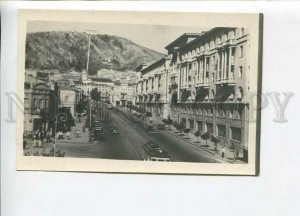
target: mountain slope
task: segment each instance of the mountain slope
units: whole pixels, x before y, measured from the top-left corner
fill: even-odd
[[[40,32],[36,33],[28,33],[26,40],[26,68],[43,69],[58,69],[62,72],[65,72],[73,68],[78,71],[80,71],[86,67],[88,44],[88,37],[86,34],[77,32]],[[97,70],[104,68],[110,68],[116,70],[132,70],[140,64],[146,62],[150,62],[162,58],[163,54],[157,52],[147,48],[138,45],[127,39],[121,37],[109,35],[93,35],[91,38],[91,46],[89,64],[89,70],[90,74],[95,74]]]

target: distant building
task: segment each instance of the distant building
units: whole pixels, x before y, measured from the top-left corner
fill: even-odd
[[[60,102],[59,107],[62,108],[64,107],[65,108],[69,109],[72,116],[75,116],[75,113],[77,101],[76,101],[77,99],[75,90],[72,87],[68,86],[60,86],[59,89],[59,96]]]
[[[113,88],[112,97],[112,102],[113,106],[122,106],[122,107],[134,105],[135,95],[135,85],[130,84],[123,79],[122,80],[116,81],[116,82]]]
[[[81,75],[81,80],[77,81],[73,81],[74,84],[76,88],[78,88],[82,90],[84,95],[89,95],[92,90],[92,89],[97,88],[99,92],[100,91],[103,98],[101,99],[104,101],[109,102],[107,101],[112,102],[112,98],[111,98],[113,86],[114,86],[114,83],[111,79],[107,78],[100,78],[97,76],[93,76],[88,77],[86,73],[86,70],[84,70],[82,76]]]

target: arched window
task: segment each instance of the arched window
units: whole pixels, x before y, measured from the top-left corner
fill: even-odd
[[[215,94],[214,89],[211,89],[211,100],[214,100],[215,96]]]
[[[242,87],[238,87],[237,98],[237,100],[242,100],[243,98],[243,88]]]

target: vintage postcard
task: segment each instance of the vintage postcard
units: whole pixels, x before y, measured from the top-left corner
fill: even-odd
[[[262,25],[262,15],[246,13],[212,13],[91,11],[41,10],[19,10],[18,76],[18,95],[24,106],[17,111],[17,170],[73,171],[94,172],[141,173],[257,175],[259,164],[259,134],[260,126],[259,97],[261,89]]]

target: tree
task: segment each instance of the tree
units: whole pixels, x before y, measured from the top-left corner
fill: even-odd
[[[171,128],[170,127],[173,123],[173,121],[170,117],[169,115],[167,120],[166,118],[166,122],[165,122],[169,127],[169,131]]]
[[[195,135],[197,139],[197,143],[199,143],[199,137],[201,136],[201,132],[198,130],[193,134]]]
[[[214,144],[215,150],[217,150],[217,143],[221,142],[220,141],[220,139],[219,139],[213,135],[211,136],[211,140]]]
[[[183,132],[184,130],[184,133],[188,134],[187,135],[187,136],[189,140],[189,135],[188,135],[190,131],[190,128],[184,128]]]
[[[101,99],[101,93],[100,91],[99,93],[97,88],[96,88],[92,89],[92,90],[90,94],[92,99],[93,100],[97,102],[99,102]]]
[[[180,131],[181,134],[184,128],[184,125],[182,121],[179,125],[178,123],[177,130]]]
[[[205,133],[201,135],[201,138],[204,140],[206,140],[206,146],[208,146],[207,144],[207,140],[210,138],[210,133],[209,132],[205,132]]]

